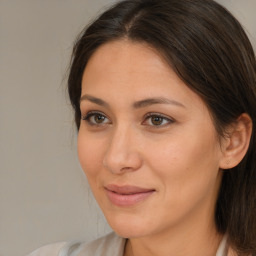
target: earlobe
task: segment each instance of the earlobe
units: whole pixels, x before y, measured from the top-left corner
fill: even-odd
[[[245,113],[242,113],[238,118],[235,123],[231,124],[228,130],[228,137],[223,139],[222,148],[222,157],[220,163],[220,168],[223,169],[229,169],[234,167],[238,165],[244,157],[248,149],[252,132],[252,121],[249,115]]]

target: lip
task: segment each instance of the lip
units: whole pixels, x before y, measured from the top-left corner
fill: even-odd
[[[141,188],[141,187],[127,185],[123,186],[120,186],[111,184],[106,186],[105,189],[107,196],[111,203],[117,206],[126,207],[133,206],[139,203],[140,202],[144,201],[150,197],[155,191],[154,189]]]

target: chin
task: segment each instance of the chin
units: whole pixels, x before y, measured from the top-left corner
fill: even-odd
[[[136,238],[146,236],[150,233],[152,233],[147,229],[152,227],[152,223],[150,224],[149,225],[145,219],[138,216],[135,216],[131,214],[118,214],[118,216],[114,214],[110,214],[108,215],[106,214],[105,216],[111,228],[120,236],[126,238]]]

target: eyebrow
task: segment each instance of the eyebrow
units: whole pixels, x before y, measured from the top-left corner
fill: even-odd
[[[137,101],[133,103],[133,107],[136,108],[136,109],[145,107],[156,104],[170,104],[185,108],[185,106],[181,103],[172,99],[170,99],[163,97],[156,97],[154,98],[148,98],[143,100]],[[98,105],[109,108],[110,106],[108,103],[101,99],[87,94],[85,95],[84,95],[80,98],[80,102],[86,100],[87,100]]]
[[[186,108],[185,107],[182,103],[181,103],[172,99],[170,99],[163,97],[157,97],[155,98],[150,98],[138,101],[133,104],[134,108],[141,108],[156,104],[170,104]]]
[[[82,101],[87,100],[98,105],[106,107],[110,107],[108,103],[107,103],[101,99],[90,95],[83,95],[80,99],[80,104],[81,102]]]

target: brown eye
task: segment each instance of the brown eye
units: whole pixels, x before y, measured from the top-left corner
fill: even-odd
[[[106,119],[105,116],[99,114],[95,114],[95,115],[91,117],[94,121],[95,123],[99,124],[104,123],[105,119]]]
[[[146,115],[145,119],[142,124],[145,125],[151,126],[152,127],[159,128],[164,127],[173,123],[174,123],[174,120],[168,117],[164,116],[160,115],[162,114],[156,114],[150,113]]]
[[[159,116],[152,116],[151,118],[151,122],[152,124],[157,126],[162,124],[164,119],[163,117]]]
[[[89,112],[86,116],[82,117],[82,120],[85,120],[88,124],[93,126],[94,125],[103,125],[111,123],[109,119],[103,114],[99,113]]]

